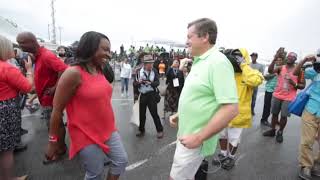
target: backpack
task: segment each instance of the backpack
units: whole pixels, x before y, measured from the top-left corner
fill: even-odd
[[[237,57],[235,56],[238,56],[243,57],[239,49],[227,49],[223,51],[223,53],[228,59],[231,63],[233,67],[234,71],[234,72],[239,73],[243,72],[242,71],[237,61]]]

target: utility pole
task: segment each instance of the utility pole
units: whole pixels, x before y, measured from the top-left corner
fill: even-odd
[[[59,40],[61,46],[61,31],[62,27],[60,26],[58,27],[59,31]]]
[[[48,38],[50,42],[50,24],[48,24]]]
[[[56,44],[56,33],[55,18],[55,14],[54,1],[56,0],[51,0],[51,9],[52,13],[51,11],[52,23],[52,43]]]

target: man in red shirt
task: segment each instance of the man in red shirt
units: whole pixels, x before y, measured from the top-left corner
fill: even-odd
[[[40,46],[34,34],[30,32],[23,32],[17,35],[17,41],[19,45],[24,52],[28,52],[34,54],[34,62],[35,66],[34,73],[35,87],[40,103],[44,110],[44,117],[47,123],[47,127],[49,128],[49,123],[52,110],[54,94],[58,80],[61,75],[68,66],[63,63],[56,55],[49,50],[44,47]],[[64,139],[65,133],[65,129],[61,128],[61,137],[62,141],[60,145],[65,146]]]

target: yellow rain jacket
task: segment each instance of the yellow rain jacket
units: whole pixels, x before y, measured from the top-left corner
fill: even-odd
[[[252,96],[254,88],[258,86],[263,83],[264,78],[262,74],[257,70],[251,68],[250,65],[250,58],[248,53],[246,49],[242,48],[240,49],[239,49],[243,56],[246,62],[241,64],[242,73],[235,73],[235,76],[237,87],[239,99],[238,106],[239,104],[239,115],[234,118],[229,124],[229,127],[240,128],[250,128],[252,125],[252,121],[251,106]]]

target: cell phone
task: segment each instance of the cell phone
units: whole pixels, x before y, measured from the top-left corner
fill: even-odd
[[[23,52],[21,56],[22,61],[23,60],[27,60],[29,55],[28,53]]]
[[[19,57],[18,62],[22,69],[23,68],[24,70],[25,66],[25,61],[23,60],[27,60],[29,55],[28,53],[24,52],[20,55],[20,59]]]

